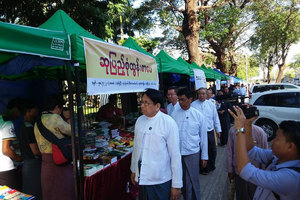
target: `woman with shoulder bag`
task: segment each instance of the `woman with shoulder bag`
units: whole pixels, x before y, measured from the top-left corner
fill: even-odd
[[[35,123],[34,131],[38,146],[41,152],[42,156],[41,182],[42,186],[43,200],[54,200],[58,199],[71,200],[75,199],[75,197],[73,171],[72,165],[68,162],[64,164],[60,165],[55,164],[53,160],[52,149],[53,144],[45,138],[38,127],[37,123]],[[45,108],[46,112],[43,112],[41,116],[41,121],[44,126],[59,139],[66,137],[71,136],[71,126],[67,122],[62,119],[61,114],[64,102],[58,95],[51,95],[45,99]]]

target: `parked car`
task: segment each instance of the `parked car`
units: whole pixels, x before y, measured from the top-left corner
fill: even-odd
[[[259,93],[272,90],[292,89],[300,89],[300,87],[296,85],[289,83],[276,83],[274,84],[258,84],[254,85],[250,88],[249,95],[249,99],[251,99],[257,93]]]
[[[269,91],[256,94],[258,95],[253,96],[249,103],[257,107],[259,111],[259,117],[254,123],[259,126],[267,133],[269,141],[273,139],[278,128],[280,123],[285,120],[291,120],[300,121],[300,89],[290,89],[288,90],[283,90]]]

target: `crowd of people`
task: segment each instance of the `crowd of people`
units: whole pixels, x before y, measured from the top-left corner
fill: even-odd
[[[142,116],[138,118],[135,127],[134,149],[132,156],[131,169],[132,173],[131,178],[132,183],[139,185],[139,200],[158,200],[170,199],[175,200],[180,198],[181,192],[185,200],[197,200],[201,199],[200,193],[199,174],[208,174],[215,169],[216,151],[216,138],[220,138],[220,145],[227,148],[227,169],[229,181],[236,183],[236,200],[253,199],[297,199],[300,195],[300,123],[295,121],[285,121],[280,124],[276,137],[272,143],[272,149],[268,149],[267,136],[261,128],[252,123],[258,116],[246,119],[242,109],[233,100],[237,96],[243,96],[243,92],[238,94],[244,86],[237,89],[224,87],[213,97],[214,92],[201,87],[197,92],[198,98],[194,98],[191,91],[185,88],[170,87],[167,92],[167,97],[170,102],[167,106],[167,114],[162,113],[160,109],[163,105],[163,97],[158,90],[148,89],[143,95],[141,105]],[[235,125],[230,127],[231,121]],[[282,182],[287,185],[280,186]]]
[[[52,144],[42,136],[40,131],[35,122],[37,118],[40,118],[45,127],[53,133],[57,138],[70,137],[71,133],[70,116],[69,109],[63,108],[64,102],[60,96],[52,95],[45,98],[44,110],[40,116],[39,110],[37,105],[31,101],[18,98],[13,99],[8,102],[6,110],[0,117],[0,136],[1,140],[0,147],[0,185],[6,185],[12,188],[34,196],[37,200],[42,199],[46,200],[63,199],[68,199],[72,200],[75,198],[73,174],[73,169],[71,163],[67,163],[62,165],[56,165],[53,160],[52,155]],[[21,121],[21,125],[12,122]],[[16,153],[19,149],[20,153]],[[22,120],[16,120],[20,118]]]
[[[152,200],[179,199],[181,195],[187,200],[200,200],[200,174],[208,175],[217,168],[215,164],[217,154],[216,147],[219,139],[222,147],[227,150],[226,168],[228,175],[229,181],[235,183],[237,200],[248,199],[297,199],[300,195],[300,123],[293,121],[285,121],[280,124],[276,137],[272,142],[271,149],[268,149],[267,136],[261,128],[253,124],[256,117],[247,119],[237,103],[237,96],[243,96],[243,84],[240,88],[224,87],[220,90],[201,88],[194,93],[188,88],[178,88],[174,86],[169,88],[166,95],[169,102],[165,111],[163,97],[159,91],[152,89],[148,89],[144,92],[140,103],[142,115],[136,121],[134,133],[135,134],[131,165],[131,182],[139,188],[139,200]],[[2,141],[0,145],[0,185],[6,185],[10,187],[35,196],[38,199],[50,200],[55,199],[75,199],[73,172],[71,163],[60,165],[55,164],[52,157],[52,143],[45,138],[35,122],[38,118],[46,128],[58,138],[70,137],[71,133],[70,116],[68,109],[63,108],[64,102],[58,95],[51,95],[45,99],[44,111],[40,115],[38,106],[30,101],[17,98],[8,102],[6,111],[0,117],[0,136]],[[111,94],[108,104],[100,109],[97,115],[98,120],[106,119],[123,124],[121,116],[122,112],[116,105],[116,96]],[[20,149],[20,154],[16,153],[16,149]],[[17,121],[23,123],[13,124]],[[240,102],[245,101],[241,97]]]

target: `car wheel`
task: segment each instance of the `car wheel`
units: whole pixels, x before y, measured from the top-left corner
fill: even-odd
[[[270,141],[275,137],[277,129],[278,129],[278,126],[272,121],[267,119],[264,119],[257,121],[255,124],[261,127],[267,135],[268,137],[268,141]]]

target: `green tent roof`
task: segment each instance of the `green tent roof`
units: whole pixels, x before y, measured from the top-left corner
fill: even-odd
[[[193,69],[199,69],[203,71],[204,71],[206,79],[214,79],[213,73],[212,75],[210,72],[206,71],[208,72],[206,72],[199,66],[194,62],[191,64],[190,64],[180,57],[177,60],[182,63],[183,63],[189,67],[190,69],[190,76],[194,76],[194,72]]]
[[[70,45],[69,38],[68,34],[60,31],[54,31],[31,27],[29,26],[25,26],[0,22],[0,29],[1,33],[0,40],[0,64],[5,62],[9,60],[14,57],[16,53],[35,55],[52,58],[56,58],[66,60],[70,60]]]
[[[157,65],[158,71],[160,71],[160,63],[159,58],[156,57],[145,50],[136,43],[132,37],[130,37],[124,42],[123,46],[133,49],[142,53],[151,57],[155,58]]]
[[[210,67],[208,67],[208,70],[214,73],[214,74],[216,78],[217,79],[222,80],[226,80],[229,78],[215,71]]]
[[[191,64],[193,67],[193,68],[198,69],[202,69],[204,71],[206,78],[206,79],[210,79],[215,80],[215,78],[214,74],[207,70],[206,67],[203,68],[198,65],[194,62]]]
[[[163,73],[163,72],[172,73],[183,74],[190,75],[190,71],[188,67],[180,62],[176,60],[171,57],[163,50],[162,50],[155,56],[158,58],[160,58],[160,65],[161,67],[160,72]]]
[[[85,37],[102,41],[104,41],[90,33],[79,25],[68,15],[62,10],[58,10],[47,21],[41,25],[39,27],[52,30],[62,31],[71,35],[71,46],[72,60],[75,60],[80,62],[80,63],[85,65],[85,61],[84,48],[82,36]]]

